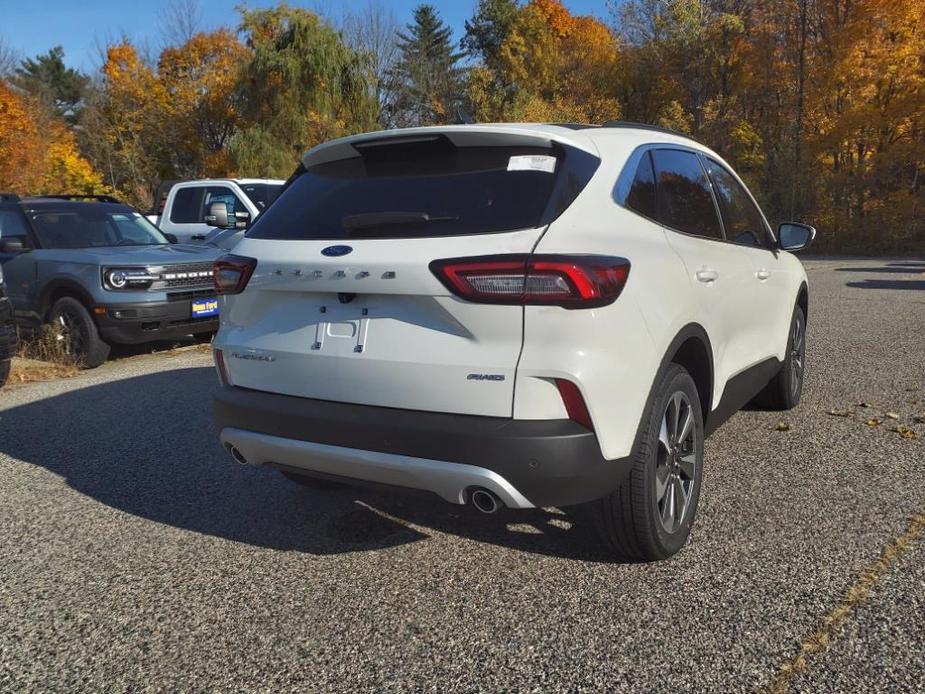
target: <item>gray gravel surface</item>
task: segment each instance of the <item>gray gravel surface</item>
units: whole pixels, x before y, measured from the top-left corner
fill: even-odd
[[[808,260],[812,294],[809,322],[809,373],[802,405],[791,413],[740,412],[709,440],[699,520],[690,545],[672,560],[652,565],[613,564],[602,555],[583,515],[542,510],[484,516],[425,495],[350,489],[322,493],[295,485],[274,472],[235,465],[220,449],[210,425],[210,395],[216,384],[208,355],[196,351],[125,359],[74,379],[9,388],[0,392],[0,690],[457,691],[748,691],[767,684],[888,543],[905,531],[913,514],[925,512],[925,426],[912,418],[925,412],[925,262],[880,260]],[[891,569],[792,687],[808,691],[924,690],[925,537]],[[911,441],[888,429],[903,423],[922,435]],[[876,428],[864,424],[871,415],[886,419]],[[851,410],[849,417],[829,416],[828,410]]]

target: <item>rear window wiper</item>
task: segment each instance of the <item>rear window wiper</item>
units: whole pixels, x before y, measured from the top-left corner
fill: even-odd
[[[459,216],[432,216],[426,212],[420,211],[387,211],[381,212],[360,213],[344,216],[341,221],[342,227],[347,231],[353,231],[384,226],[411,224],[418,224],[434,222],[459,221]]]

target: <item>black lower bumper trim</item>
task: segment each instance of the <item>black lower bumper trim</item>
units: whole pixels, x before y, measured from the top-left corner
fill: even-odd
[[[569,420],[521,420],[414,411],[315,400],[224,386],[214,398],[214,415],[218,430],[231,427],[295,440],[479,466],[500,474],[535,506],[567,506],[593,500],[607,495],[624,480],[630,469],[629,459],[604,460],[594,433]]]
[[[129,344],[136,344],[150,341],[174,339],[192,334],[217,331],[219,326],[218,317],[193,318],[191,314],[190,300],[115,305],[105,306],[106,313],[95,316],[102,338],[110,342]]]

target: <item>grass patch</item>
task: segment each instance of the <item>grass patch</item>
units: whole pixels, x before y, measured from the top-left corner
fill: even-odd
[[[43,326],[42,329],[29,338],[21,341],[18,355],[12,360],[9,383],[29,383],[76,376],[80,371],[74,359],[65,353],[63,346],[52,326]]]
[[[16,357],[12,360],[8,384],[23,384],[76,376],[80,370],[74,365],[59,364],[39,360]]]

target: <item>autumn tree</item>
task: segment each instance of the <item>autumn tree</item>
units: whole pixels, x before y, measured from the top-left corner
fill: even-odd
[[[89,194],[108,192],[99,174],[79,152],[72,132],[61,119],[49,119],[39,104],[28,97],[20,96],[0,80],[0,190],[29,194],[56,193]]]
[[[338,32],[317,15],[306,10],[281,5],[273,9],[243,10],[240,28],[253,55],[243,70],[237,94],[241,104],[241,125],[229,145],[239,170],[251,176],[287,177],[295,167],[304,151],[320,142],[342,135],[375,128],[378,111],[375,95],[368,81],[368,59],[348,46]]]
[[[574,16],[557,0],[532,0],[523,7],[501,2],[481,2],[472,20],[467,25],[469,33],[464,41],[486,60],[483,66],[474,70],[469,82],[469,96],[479,119],[600,122],[619,117],[620,105],[615,96],[615,82],[618,53],[616,39],[608,27],[595,18]]]

